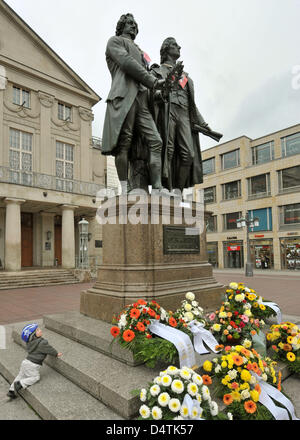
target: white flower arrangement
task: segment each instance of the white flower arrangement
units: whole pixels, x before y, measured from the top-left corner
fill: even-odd
[[[188,323],[194,320],[197,320],[198,322],[205,323],[205,320],[203,316],[204,312],[203,308],[199,306],[199,304],[195,299],[195,295],[191,292],[187,292],[184,299],[181,304],[181,307],[174,312],[174,317],[180,320],[180,319],[184,321],[186,323]]]
[[[209,388],[204,383],[202,377],[190,368],[184,367],[180,369],[170,365],[166,370],[160,372],[158,376],[154,378],[153,382],[149,384],[148,388],[142,388],[139,392],[140,399],[142,404],[139,410],[140,418],[151,420],[187,420],[214,419],[218,419],[219,409],[217,403],[211,400]],[[159,378],[161,383],[156,383]]]

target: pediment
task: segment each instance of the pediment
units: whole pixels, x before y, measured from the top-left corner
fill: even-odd
[[[36,74],[46,75],[50,79],[61,82],[91,95],[92,99],[98,101],[100,98],[46,43],[4,2],[0,0],[0,53],[5,59],[14,61],[18,64],[30,69]]]

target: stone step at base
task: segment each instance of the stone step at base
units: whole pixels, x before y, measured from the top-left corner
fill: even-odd
[[[131,366],[141,365],[142,363],[135,360],[131,351],[122,348],[117,341],[113,342],[114,339],[110,332],[112,325],[103,321],[91,318],[84,315],[77,311],[66,312],[66,313],[50,315],[45,315],[43,318],[43,322],[46,328],[62,335],[81,344],[100,352],[107,356]]]
[[[25,284],[23,284],[12,286],[11,285],[7,286],[0,287],[0,290],[5,290],[20,289],[27,288],[42,287],[58,285],[63,285],[76,284],[79,282],[78,281],[71,281],[59,281],[51,283],[34,283],[23,285]]]
[[[135,368],[120,362],[90,348],[76,342],[50,330],[46,329],[43,332],[43,336],[48,340],[50,344],[63,353],[62,358],[58,359],[48,356],[45,361],[46,364],[81,388],[89,393],[115,412],[127,419],[132,419],[137,415],[140,405],[139,397],[132,395],[132,390],[144,387],[158,374],[159,369],[150,369],[143,365]],[[12,334],[13,340],[24,347],[25,345],[21,339],[21,331],[26,323],[22,323],[15,326]]]
[[[119,420],[123,418],[121,417],[98,400],[47,365],[43,365],[41,372],[41,380],[37,383],[25,390],[20,391],[21,396],[42,419],[47,420]],[[10,384],[17,375],[22,361],[25,357],[24,349],[12,341],[8,341],[6,350],[1,350],[0,365],[0,373]]]

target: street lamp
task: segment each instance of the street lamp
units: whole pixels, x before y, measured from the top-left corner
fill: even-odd
[[[246,231],[247,253],[247,258],[245,270],[245,276],[253,276],[253,264],[251,261],[250,245],[249,236],[249,228],[259,227],[259,220],[257,217],[253,218],[252,217],[250,218],[249,212],[247,212],[245,217],[243,218],[237,219],[237,228],[241,228],[246,227]]]
[[[89,222],[87,221],[83,218],[78,224],[79,230],[79,268],[88,268],[88,228]]]

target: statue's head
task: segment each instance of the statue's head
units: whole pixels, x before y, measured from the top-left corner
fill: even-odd
[[[180,57],[180,51],[181,47],[177,44],[176,39],[173,37],[167,37],[163,42],[160,50],[161,62],[162,63],[163,63],[170,57],[176,60]]]
[[[116,31],[116,36],[119,36],[123,34],[129,34],[133,41],[135,39],[138,33],[138,26],[132,14],[128,13],[129,14],[123,14],[120,18],[117,24]]]

